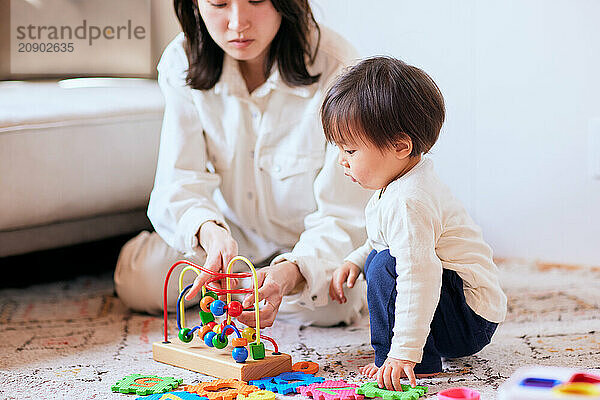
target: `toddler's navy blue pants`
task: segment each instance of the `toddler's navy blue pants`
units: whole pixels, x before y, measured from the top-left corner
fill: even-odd
[[[496,323],[490,322],[476,314],[466,303],[463,290],[463,281],[455,271],[443,269],[441,295],[430,328],[430,332],[427,338],[421,363],[417,364],[414,371],[421,374],[438,372],[442,371],[441,357],[454,358],[471,355],[479,351],[490,342],[491,338],[497,327]],[[396,283],[396,261],[387,250],[377,253],[374,249],[367,258],[364,270],[367,283],[367,294],[371,331],[371,342],[375,352],[375,365],[379,367],[384,363],[390,349],[395,319]]]

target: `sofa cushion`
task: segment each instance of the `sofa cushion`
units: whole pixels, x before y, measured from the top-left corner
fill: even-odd
[[[164,103],[156,81],[123,79],[93,80],[83,80],[32,82],[0,82],[0,211],[0,231],[11,231],[145,208],[153,183]]]

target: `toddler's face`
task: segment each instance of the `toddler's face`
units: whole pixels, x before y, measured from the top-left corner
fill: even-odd
[[[405,158],[398,157],[398,153],[393,149],[386,149],[382,151],[371,144],[361,143],[353,143],[349,144],[338,144],[339,150],[338,162],[344,169],[344,173],[354,182],[358,182],[364,189],[376,190],[385,187],[393,180],[401,174],[408,162]]]

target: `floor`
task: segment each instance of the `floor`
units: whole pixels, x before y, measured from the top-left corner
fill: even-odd
[[[0,398],[13,399],[32,398],[41,399],[62,398],[77,399],[134,398],[138,396],[112,393],[109,387],[124,376],[135,373],[182,378],[185,385],[213,380],[207,376],[152,361],[151,343],[160,340],[163,324],[160,317],[130,313],[114,295],[109,264],[103,272],[25,287],[0,289]],[[509,298],[509,315],[495,335],[491,344],[474,356],[444,362],[444,372],[438,377],[420,380],[418,384],[428,386],[427,398],[434,398],[438,391],[455,386],[465,386],[479,390],[483,399],[496,399],[498,386],[523,365],[548,365],[600,369],[600,271],[592,269],[565,269],[558,266],[542,266],[535,263],[503,261],[499,263],[503,285]],[[369,340],[368,316],[351,326],[319,328],[279,322],[264,333],[277,339],[282,351],[291,354],[294,362],[308,360],[317,362],[322,366],[318,376],[358,383],[368,381],[356,371],[359,366],[371,361],[373,355]],[[175,335],[176,331],[172,318],[169,324],[170,335]],[[194,312],[188,311],[188,318],[193,320]],[[81,271],[85,274],[85,265],[81,265]]]

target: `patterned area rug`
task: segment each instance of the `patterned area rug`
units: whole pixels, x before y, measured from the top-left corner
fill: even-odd
[[[182,378],[184,384],[195,384],[213,379],[203,375],[152,361],[151,343],[161,340],[162,319],[129,312],[113,294],[112,276],[83,277],[73,281],[35,286],[23,290],[0,290],[0,399],[47,399],[62,398],[75,399],[134,398],[138,396],[112,393],[109,387],[126,375],[137,373]],[[453,360],[444,360],[444,373],[432,379],[422,379],[417,383],[429,386],[428,398],[435,398],[438,391],[455,386],[465,386],[480,390],[483,399],[495,399],[498,386],[522,365],[548,365],[600,369],[600,271],[596,269],[572,269],[513,262],[501,262],[502,281],[509,298],[509,315],[495,335],[491,344],[475,356]],[[321,369],[318,375],[331,379],[344,379],[358,384],[367,381],[356,372],[358,367],[373,360],[369,339],[368,317],[351,326],[328,328],[307,327],[281,322],[266,330],[265,334],[278,339],[282,351],[291,354],[294,362],[308,360],[319,362]],[[170,324],[171,335],[176,334],[174,323]]]

